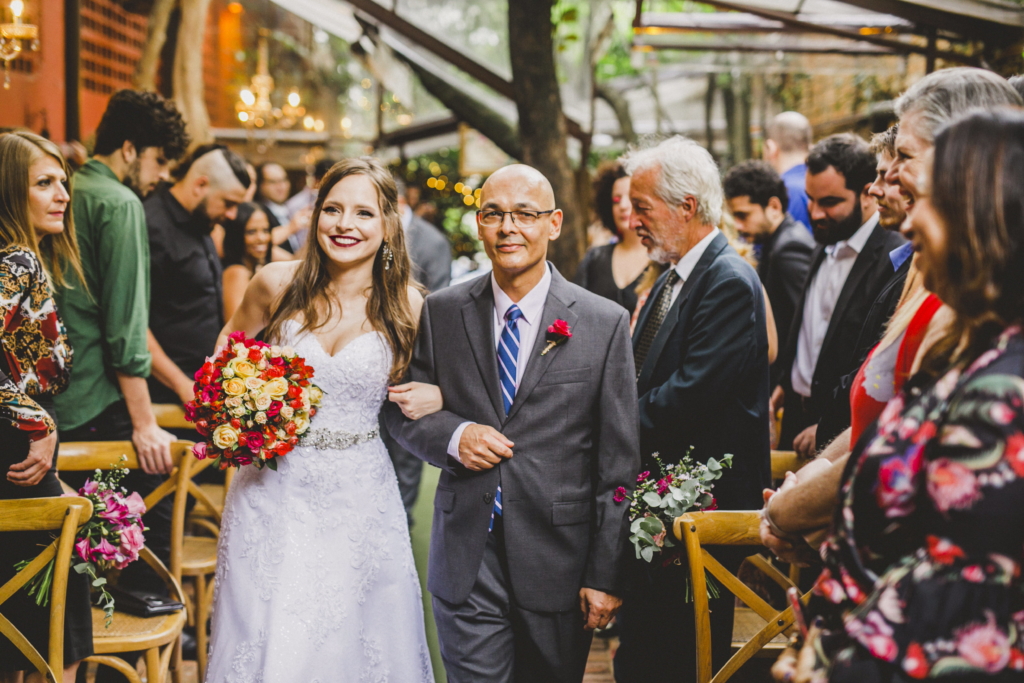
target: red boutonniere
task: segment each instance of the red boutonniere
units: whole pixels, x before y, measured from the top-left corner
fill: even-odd
[[[565,342],[572,337],[571,328],[565,320],[556,319],[554,323],[547,328],[546,335],[547,344],[540,355],[542,356],[548,353],[552,348]]]

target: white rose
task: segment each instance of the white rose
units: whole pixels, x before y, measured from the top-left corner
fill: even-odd
[[[234,370],[230,367],[225,367],[222,371],[222,378],[227,379],[234,378],[235,374]]]
[[[242,401],[241,397],[236,396],[229,396],[225,401],[225,405],[229,408],[236,408],[242,405]]]
[[[294,357],[296,354],[295,350],[291,346],[286,346],[282,348],[281,353],[282,356],[289,359]]]
[[[262,394],[255,399],[255,406],[257,410],[262,411],[266,411],[270,406],[272,402],[272,397],[266,394]]]
[[[267,422],[267,417],[266,413],[261,411],[256,413],[254,419],[256,423],[262,425]]]
[[[294,409],[290,406],[283,406],[280,412],[281,417],[285,420],[289,420],[293,417],[294,413]]]
[[[232,348],[232,349],[236,356],[236,358],[243,358],[247,357],[248,351],[247,347],[241,343],[236,343]]]
[[[275,358],[282,356],[282,350],[280,346],[274,345],[270,349],[270,357]]]
[[[307,431],[310,425],[310,420],[308,415],[303,412],[299,412],[294,415],[293,421],[296,426],[296,434],[301,435]]]
[[[246,407],[242,406],[238,406],[230,411],[233,416],[238,417],[244,416],[247,412]]]
[[[253,390],[258,389],[264,385],[265,381],[257,377],[250,377],[245,380],[245,384],[248,389]]]

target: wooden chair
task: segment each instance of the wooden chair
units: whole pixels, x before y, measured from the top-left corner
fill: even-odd
[[[148,510],[166,497],[173,495],[170,567],[165,567],[147,548],[141,556],[169,586],[172,598],[186,604],[186,611],[146,619],[116,612],[110,629],[103,628],[103,611],[94,610],[94,636],[97,655],[89,659],[121,671],[132,683],[141,683],[134,668],[122,659],[108,655],[145,650],[149,683],[163,683],[169,671],[176,681],[180,678],[180,635],[185,623],[204,609],[209,613],[209,602],[203,599],[208,592],[212,602],[212,590],[207,591],[204,580],[202,592],[197,588],[197,605],[194,610],[181,586],[182,576],[193,576],[197,572],[213,573],[216,561],[216,540],[184,536],[185,516],[188,494],[201,495],[192,477],[210,464],[211,460],[197,461],[192,454],[190,442],[173,442],[171,450],[175,468],[166,481],[144,498]],[[128,456],[124,466],[130,469],[139,469],[140,465],[131,442],[70,442],[61,444],[58,455],[58,470],[89,471],[118,463],[122,455]],[[205,629],[197,628],[201,665],[205,662]]]
[[[194,430],[194,425],[185,420],[185,416],[183,408],[176,404],[152,404],[152,410],[157,421],[158,426],[165,429],[183,429]]]
[[[795,623],[791,607],[780,611],[772,607],[712,556],[703,546],[760,546],[759,529],[760,515],[755,511],[713,511],[686,513],[675,520],[674,534],[686,547],[694,602],[697,660],[697,683],[723,683],[736,673],[740,667],[765,648],[778,636],[786,632]],[[723,587],[741,600],[755,614],[766,622],[756,633],[750,635],[721,670],[713,674],[712,665],[710,618],[705,571],[709,572]],[[746,560],[783,588],[790,588],[794,584],[760,554],[753,554]],[[736,621],[744,621],[742,615]],[[781,650],[782,642],[776,645]],[[805,603],[809,595],[804,595]]]
[[[64,630],[67,585],[72,552],[77,530],[92,517],[92,504],[87,498],[75,497],[0,500],[0,532],[37,531],[59,531],[59,536],[25,567],[0,588],[0,607],[43,569],[51,559],[55,560],[50,596],[50,613],[48,659],[44,659],[41,654],[9,620],[0,613],[0,634],[15,645],[49,683],[63,682]]]

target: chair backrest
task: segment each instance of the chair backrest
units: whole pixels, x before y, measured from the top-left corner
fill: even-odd
[[[197,460],[191,452],[192,442],[176,441],[171,444],[171,452],[174,469],[164,482],[143,499],[149,510],[166,497],[174,495],[171,528],[171,541],[170,572],[177,582],[181,582],[182,554],[185,516],[189,494],[202,501],[213,510],[219,525],[221,513],[216,509],[192,478],[212,464],[213,459]],[[69,442],[60,444],[58,455],[58,470],[75,471],[91,471],[97,469],[108,469],[113,465],[119,464],[122,454],[128,459],[122,464],[129,469],[141,469],[140,464],[132,443],[128,441],[112,441],[108,442]]]
[[[180,405],[174,404],[153,404],[152,409],[158,425],[162,428],[167,429],[188,429],[193,430],[196,428],[185,419],[185,414],[183,409]]]
[[[72,552],[77,530],[91,518],[93,509],[90,499],[77,497],[65,497],[7,500],[0,501],[0,532],[49,531],[59,532],[59,536],[26,566],[0,588],[0,633],[17,647],[40,673],[51,683],[63,680],[64,622],[68,576]],[[55,562],[50,594],[49,650],[47,660],[2,613],[3,604],[19,591],[49,563],[52,558]]]
[[[800,457],[795,451],[789,451],[771,450],[771,461],[772,477],[773,481],[784,479],[787,472],[796,472],[812,460]]]
[[[676,538],[684,542],[688,558],[695,614],[697,663],[697,683],[724,683],[744,664],[768,644],[773,638],[791,627],[796,621],[791,607],[777,611],[713,557],[704,547],[708,545],[760,547],[759,527],[761,515],[755,511],[712,511],[687,513],[675,519],[674,530]],[[707,594],[705,571],[711,574],[726,589],[738,598],[768,623],[740,648],[718,673],[712,672],[712,650],[709,607]],[[753,554],[746,560],[782,587],[789,588],[794,584],[760,554]]]

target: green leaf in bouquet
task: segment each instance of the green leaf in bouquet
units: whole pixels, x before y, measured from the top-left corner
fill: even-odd
[[[695,503],[697,507],[703,508],[707,507],[714,500],[712,496],[708,493],[702,493],[697,499]]]
[[[719,472],[722,470],[722,466],[714,457],[710,457],[707,461],[706,465],[708,470],[712,472]]]
[[[92,586],[95,587],[99,587],[104,585],[107,583],[107,579],[102,577],[96,579],[92,582]]]
[[[266,460],[266,465],[273,471],[277,471],[278,467],[277,462],[275,458],[270,459]]]
[[[645,518],[644,516],[639,518],[635,519],[631,522],[630,532],[634,534],[638,532]]]
[[[642,529],[637,532],[636,536],[646,542],[647,544],[654,545],[654,540],[652,535],[646,531]]]
[[[722,466],[731,468],[732,466],[733,454],[725,454],[722,458]]]
[[[652,516],[643,519],[640,526],[641,530],[645,532],[651,536],[653,541],[653,537],[665,531],[665,526],[659,518]]]
[[[644,494],[643,499],[648,505],[654,508],[661,507],[662,503],[662,499],[660,495],[654,491],[650,491]]]
[[[646,562],[650,563],[656,550],[655,546],[649,546],[644,548],[640,552],[641,556]]]

